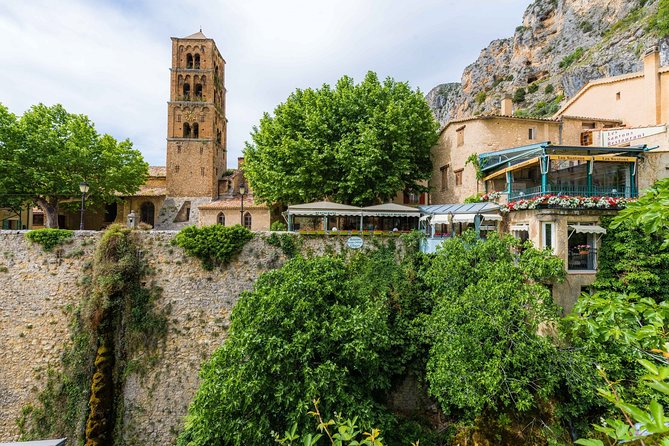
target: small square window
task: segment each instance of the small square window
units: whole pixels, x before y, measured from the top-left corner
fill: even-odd
[[[180,169],[180,167],[181,166],[177,165],[175,167],[175,172],[178,173]]]
[[[536,140],[537,136],[537,131],[536,127],[533,127],[528,129],[528,139],[531,140]]]
[[[617,92],[616,95],[616,100],[620,100],[621,98],[621,92]]]

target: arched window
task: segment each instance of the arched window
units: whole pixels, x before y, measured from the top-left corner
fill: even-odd
[[[197,98],[201,98],[202,96],[202,90],[203,88],[201,84],[196,84],[195,87],[195,97]]]
[[[192,126],[192,132],[193,138],[199,138],[199,127],[198,123],[193,123]]]
[[[149,225],[154,226],[154,221],[155,207],[153,203],[149,202],[144,202],[140,207],[140,221]]]
[[[248,212],[247,211],[244,215],[243,222],[244,225],[247,229],[251,229],[252,221],[252,217],[250,213]]]
[[[206,85],[206,77],[204,74],[201,78],[201,82],[203,86]]]
[[[192,54],[188,53],[186,56],[186,68],[188,69],[192,69],[193,67],[193,58]]]
[[[200,67],[200,56],[199,54],[195,54],[194,57],[194,67],[195,69],[199,69]]]
[[[225,226],[225,216],[223,212],[222,212],[218,214],[217,219],[217,224]]]
[[[183,126],[183,137],[186,138],[191,138],[191,127],[189,123],[184,123]]]
[[[186,83],[183,86],[183,95],[186,101],[190,99],[190,84]]]

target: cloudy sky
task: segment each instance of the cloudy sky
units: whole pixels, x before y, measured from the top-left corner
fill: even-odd
[[[182,37],[202,29],[207,36],[214,39],[226,62],[229,167],[234,167],[251,130],[265,111],[270,111],[296,88],[317,87],[324,83],[333,83],[345,73],[359,81],[369,69],[375,71],[382,77],[391,76],[425,92],[440,83],[459,81],[462,71],[492,39],[511,36],[530,0],[189,0],[0,0],[0,27],[3,31],[3,44],[0,48],[0,101],[18,115],[37,102],[49,104],[62,103],[70,112],[88,114],[100,132],[109,133],[119,139],[130,138],[152,165],[164,165],[171,37]]]

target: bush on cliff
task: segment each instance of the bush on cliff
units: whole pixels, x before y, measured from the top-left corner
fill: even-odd
[[[175,236],[174,243],[178,246],[184,248],[187,253],[200,259],[205,269],[211,270],[216,265],[224,265],[231,261],[234,256],[239,253],[245,244],[253,238],[253,233],[246,228],[240,225],[229,226],[215,225],[200,228],[193,226],[189,226],[183,229]]]
[[[349,261],[329,256],[307,259],[298,257],[290,261],[281,269],[265,273],[259,278],[253,291],[243,295],[233,310],[228,338],[201,370],[201,385],[189,410],[185,428],[177,443],[182,446],[202,446],[214,444],[264,446],[271,443],[272,432],[285,432],[295,423],[300,430],[312,430],[314,419],[307,412],[313,409],[313,399],[320,399],[320,410],[328,416],[358,417],[358,423],[364,430],[379,426],[386,431],[394,418],[383,404],[385,394],[391,387],[392,380],[406,371],[407,364],[417,362],[417,341],[413,338],[411,316],[423,311],[416,298],[412,306],[401,297],[414,294],[401,291],[408,283],[405,266],[397,262],[390,248],[380,248],[377,253],[355,254]]]
[[[45,251],[50,252],[56,247],[64,243],[73,237],[73,231],[64,229],[44,228],[31,231],[25,234],[26,238],[33,243],[39,244]]]

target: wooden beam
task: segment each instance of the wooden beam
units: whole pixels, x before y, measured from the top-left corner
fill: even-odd
[[[540,157],[536,157],[518,164],[514,165],[498,171],[482,179],[484,182],[498,177],[508,172],[514,171],[535,164],[539,162]]]

